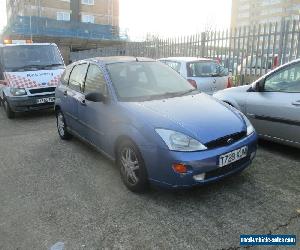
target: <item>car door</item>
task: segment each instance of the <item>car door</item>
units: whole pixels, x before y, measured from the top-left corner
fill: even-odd
[[[104,143],[104,136],[109,125],[109,109],[110,105],[105,102],[94,102],[86,100],[78,106],[78,110],[79,122],[81,123],[84,133],[81,135],[86,139],[92,144],[96,146],[100,149],[103,149]],[[102,95],[107,97],[108,94],[106,82],[102,70],[95,64],[91,63],[88,69],[84,87],[84,94],[86,95],[90,93],[101,93]]]
[[[68,84],[63,91],[64,98],[63,103],[64,101],[64,107],[63,111],[65,115],[66,122],[70,128],[74,131],[78,133],[81,131],[81,127],[79,123],[78,122],[78,104],[84,100],[83,87],[88,65],[87,63],[81,63],[74,66],[70,75]]]
[[[290,65],[266,77],[263,82],[261,91],[253,92],[249,92],[247,99],[246,111],[248,116],[257,130],[259,134],[276,139],[300,143],[300,63],[299,62]]]

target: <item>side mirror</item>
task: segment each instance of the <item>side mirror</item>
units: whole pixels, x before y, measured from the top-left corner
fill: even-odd
[[[263,92],[264,90],[264,79],[261,80],[257,82],[256,82],[255,86],[255,90],[258,92]]]
[[[103,102],[107,99],[106,98],[102,93],[96,92],[92,92],[85,95],[85,100],[93,102]]]

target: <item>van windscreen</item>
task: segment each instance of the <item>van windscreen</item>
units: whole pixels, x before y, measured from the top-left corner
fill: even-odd
[[[50,66],[55,66],[64,65],[59,52],[56,46],[50,45],[21,45],[19,46],[8,46],[3,48],[3,52],[2,63],[5,71],[11,71],[28,70],[33,68],[42,69],[46,68]]]

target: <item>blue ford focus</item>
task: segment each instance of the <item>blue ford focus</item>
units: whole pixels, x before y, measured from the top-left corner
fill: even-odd
[[[87,142],[118,164],[123,182],[131,190],[135,192],[143,191],[150,184],[173,188],[182,188],[205,184],[218,180],[241,171],[250,165],[255,156],[257,147],[257,135],[249,121],[242,113],[230,106],[216,100],[212,97],[200,92],[173,70],[160,62],[145,58],[121,57],[109,57],[105,58],[94,58],[76,62],[67,67],[56,90],[55,108],[59,135],[63,140],[76,136]]]

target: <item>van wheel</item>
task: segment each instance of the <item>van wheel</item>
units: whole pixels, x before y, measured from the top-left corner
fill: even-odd
[[[128,140],[121,142],[118,148],[117,155],[117,162],[119,167],[122,180],[128,189],[134,192],[140,193],[146,190],[148,186],[148,180],[146,168],[141,154],[135,145],[131,141]]]
[[[59,110],[59,112],[58,110],[56,114],[57,122],[57,127],[58,133],[61,139],[66,140],[70,139],[73,136],[67,131],[67,127],[63,113]]]
[[[4,109],[6,113],[7,118],[12,119],[15,117],[15,112],[12,111],[7,101],[4,99],[3,102]]]

